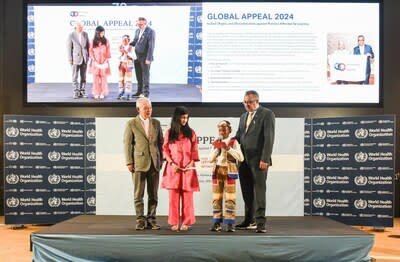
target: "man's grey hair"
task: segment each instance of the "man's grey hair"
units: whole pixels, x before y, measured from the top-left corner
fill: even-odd
[[[141,105],[148,104],[151,106],[151,102],[149,98],[145,97],[139,97],[141,98],[137,99],[136,104],[136,108],[139,108]]]
[[[245,96],[252,95],[256,96],[257,99],[259,99],[259,95],[257,91],[253,90],[249,90],[245,92]]]

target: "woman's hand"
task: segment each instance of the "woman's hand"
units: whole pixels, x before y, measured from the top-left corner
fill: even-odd
[[[190,167],[193,167],[194,166],[194,162],[192,159],[185,167],[184,169],[186,169]]]
[[[170,164],[172,168],[175,172],[178,172],[182,169],[180,167],[173,162],[168,163]]]

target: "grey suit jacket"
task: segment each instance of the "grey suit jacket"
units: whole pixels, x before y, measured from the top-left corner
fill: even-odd
[[[250,165],[257,166],[261,160],[272,165],[271,155],[273,149],[275,129],[275,117],[274,113],[270,110],[261,106],[259,106],[247,131],[245,126],[246,124],[247,112],[241,115],[238,129],[235,137],[240,144],[246,162]]]
[[[131,45],[135,46],[135,50],[137,57],[138,61],[144,61],[146,60],[153,61],[153,55],[155,44],[155,31],[147,25],[139,40],[140,29],[136,30],[134,39]]]
[[[88,35],[87,33],[83,31],[82,34],[82,44],[79,40],[79,34],[75,31],[70,34],[69,35],[67,41],[67,55],[69,60],[72,60],[73,64],[78,65],[82,64],[83,62],[87,63],[89,56],[89,50],[90,44],[89,40]]]
[[[138,116],[127,122],[124,134],[124,152],[126,164],[133,164],[135,168],[135,171],[139,171],[144,172],[149,170],[152,162],[157,171],[159,171],[161,166],[163,157],[162,152],[163,137],[160,123],[157,119],[150,118],[149,134],[148,138],[146,134],[141,120]]]

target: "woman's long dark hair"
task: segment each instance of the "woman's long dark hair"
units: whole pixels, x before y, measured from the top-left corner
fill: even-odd
[[[180,133],[182,132],[185,138],[191,139],[193,134],[192,135],[192,130],[189,125],[188,121],[184,127],[180,123],[180,118],[182,115],[189,114],[188,110],[186,107],[180,106],[175,108],[171,121],[170,131],[169,136],[169,143],[174,143],[178,138]]]
[[[105,29],[101,26],[97,26],[95,30],[95,35],[93,39],[93,48],[98,47],[100,43],[104,45],[106,45],[107,41],[106,37],[100,37],[100,33],[105,31]]]

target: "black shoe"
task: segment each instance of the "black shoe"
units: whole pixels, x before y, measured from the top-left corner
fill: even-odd
[[[252,223],[250,223],[247,227],[246,229],[250,230],[255,229],[257,228],[257,224],[254,222]]]
[[[267,231],[265,225],[266,224],[260,223],[258,225],[257,223],[256,229],[256,233],[266,233]]]
[[[138,97],[143,94],[139,92],[135,92],[137,93],[132,94],[132,97]]]
[[[161,226],[159,225],[154,221],[147,221],[146,228],[147,229],[157,230],[161,229]]]
[[[210,231],[221,232],[222,228],[220,224],[221,223],[214,223],[210,229]]]
[[[252,228],[255,229],[256,224],[254,223],[248,223],[245,221],[244,221],[241,223],[236,225],[235,228],[241,230],[251,229]],[[248,228],[250,227],[251,225],[251,228]]]
[[[79,98],[87,98],[87,96],[85,92],[86,91],[81,90],[79,93]]]
[[[144,230],[145,228],[145,221],[144,221],[141,220],[137,222],[135,229],[138,230]]]
[[[245,221],[244,221],[242,222],[241,223],[236,225],[235,228],[239,230],[243,230],[247,229],[247,228],[249,225],[250,224]]]
[[[227,224],[226,228],[226,232],[235,232],[235,228],[234,228],[233,224]]]

